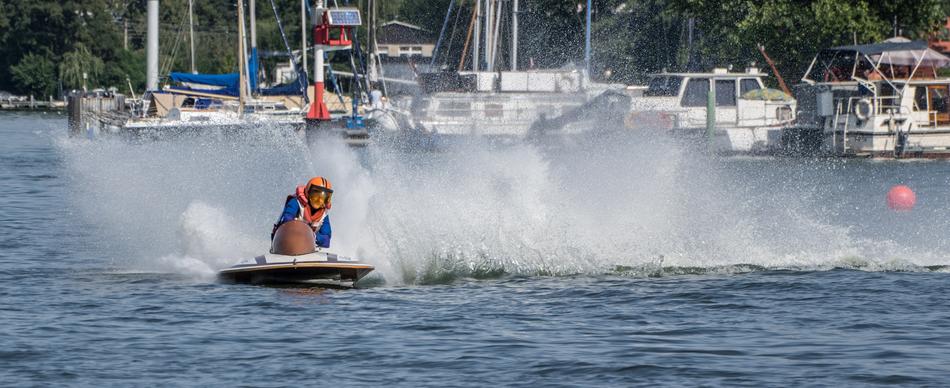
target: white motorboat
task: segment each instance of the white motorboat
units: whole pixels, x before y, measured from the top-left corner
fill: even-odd
[[[804,84],[799,88],[802,102],[802,127],[814,127],[819,138],[815,142],[822,152],[842,156],[898,158],[914,157],[941,158],[950,157],[950,77],[939,76],[938,69],[950,67],[950,58],[928,48],[927,42],[893,38],[881,43],[835,47],[823,50],[816,55],[803,79]]]
[[[782,149],[782,131],[795,120],[796,101],[782,92],[766,88],[762,79],[767,76],[754,67],[742,72],[731,72],[723,68],[718,68],[708,73],[685,72],[681,73],[664,72],[652,75],[644,95],[632,98],[630,112],[624,122],[630,129],[667,130],[676,137],[699,138],[710,135],[709,144],[715,152],[724,153],[758,154],[776,152]],[[707,104],[710,93],[714,95],[715,127],[711,134],[707,134]]]

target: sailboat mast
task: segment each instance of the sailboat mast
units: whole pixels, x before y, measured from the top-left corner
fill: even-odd
[[[518,0],[512,0],[512,30],[511,53],[511,59],[510,57],[512,71],[517,71],[518,43],[518,15],[519,9],[518,4]]]
[[[238,41],[239,63],[239,107],[238,112],[239,116],[243,117],[245,105],[247,97],[246,89],[247,79],[247,58],[245,50],[245,41],[244,13],[243,0],[238,0]]]
[[[195,62],[195,53],[194,32],[193,25],[194,27],[193,18],[193,0],[189,0],[188,4],[189,20],[189,32],[190,50],[191,74],[197,74]]]
[[[591,57],[591,6],[592,0],[587,0],[586,13],[586,20],[585,43],[585,65],[586,77],[590,77]]]
[[[146,73],[146,89],[150,91],[158,90],[158,74],[159,26],[159,0],[148,0],[147,7],[147,45],[146,54],[147,58]]]
[[[490,71],[495,71],[495,67],[497,55],[500,39],[499,40],[502,10],[501,9],[501,3],[496,0],[495,5],[493,12],[494,20],[494,25],[492,34],[492,38],[491,61],[489,68]]]
[[[473,71],[478,72],[480,67],[479,64],[481,59],[480,58],[479,47],[480,49],[480,18],[481,4],[482,0],[475,0],[474,20],[475,20],[474,30],[473,49],[473,54],[472,58],[473,66]]]
[[[308,68],[307,45],[307,4],[308,0],[301,0],[301,48],[302,64],[303,74],[306,74],[306,69]]]
[[[257,47],[256,22],[256,0],[248,0],[249,7],[250,27],[250,44],[252,50]]]
[[[366,0],[371,4],[368,8],[370,9],[371,17],[370,16],[371,24],[370,28],[372,35],[372,58],[374,58],[374,63],[378,70],[378,77],[384,95],[388,95],[387,85],[385,79],[385,71],[379,55],[378,43],[377,39],[378,31],[378,12],[376,0]]]
[[[494,9],[492,0],[485,0],[485,7],[486,11],[484,17],[485,32],[484,39],[484,59],[487,71],[491,71],[490,64],[491,60],[492,40],[492,29],[493,13]]]
[[[249,78],[253,77],[252,85],[257,85],[258,70],[259,68],[257,54],[257,45],[256,22],[256,0],[248,0],[249,7],[250,27],[250,49],[251,58],[255,64],[254,68],[249,70]],[[250,73],[253,70],[253,74]]]

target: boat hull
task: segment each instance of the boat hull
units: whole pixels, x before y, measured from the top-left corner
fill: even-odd
[[[308,254],[295,256],[268,254],[258,256],[251,260],[245,261],[220,271],[218,276],[222,281],[236,283],[261,284],[327,284],[341,286],[351,286],[372,271],[374,267],[356,260],[323,252],[316,252]]]

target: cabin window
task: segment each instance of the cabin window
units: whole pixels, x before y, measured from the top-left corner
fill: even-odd
[[[716,106],[733,107],[737,105],[736,86],[736,80],[717,80],[715,84],[716,96]]]
[[[897,96],[898,92],[895,88],[895,86],[888,82],[880,83],[879,90],[879,95],[883,97],[886,96],[890,97],[891,96]]]
[[[742,79],[740,82],[740,95],[744,96],[748,92],[753,90],[757,90],[761,89],[760,85],[757,79]]]
[[[504,117],[504,107],[502,104],[492,103],[487,103],[485,107],[484,113],[485,117]]]
[[[950,124],[950,86],[944,85],[932,86],[928,87],[928,91],[930,103],[930,111],[934,112],[934,120],[937,125],[945,125]]]
[[[651,79],[647,89],[644,93],[645,96],[653,96],[674,97],[678,95],[680,87],[682,83],[682,77],[672,76],[667,77],[655,77]]]
[[[441,102],[439,106],[438,114],[445,116],[452,117],[471,117],[471,102]]]
[[[927,94],[927,88],[922,86],[915,88],[914,105],[914,111],[925,111],[929,110]]]
[[[219,108],[223,106],[223,102],[221,100],[205,98],[197,98],[194,103],[194,109],[206,109]]]
[[[699,107],[706,106],[709,90],[709,79],[690,79],[687,84],[681,103],[681,106],[686,107]]]
[[[930,88],[931,110],[941,112],[950,113],[950,96],[948,96],[948,86],[937,86]]]
[[[399,56],[407,56],[422,55],[422,46],[399,46]]]

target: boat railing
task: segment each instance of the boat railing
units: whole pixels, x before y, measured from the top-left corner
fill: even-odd
[[[921,127],[935,128],[942,125],[946,126],[948,123],[944,120],[940,120],[940,115],[945,113],[940,111],[932,110],[926,111],[927,117],[925,121],[915,121],[916,124]]]
[[[847,114],[854,114],[859,104],[864,103],[869,104],[871,109],[868,114],[878,115],[891,114],[908,114],[910,113],[908,108],[900,104],[901,96],[853,96],[849,97],[835,99],[839,101],[845,100],[847,109],[840,113]]]
[[[877,115],[902,116],[907,116],[911,113],[908,108],[900,104],[901,96],[851,96],[836,99],[835,112],[832,122],[831,136],[832,140],[832,147],[836,152],[838,148],[838,137],[839,131],[841,136],[840,149],[841,154],[848,153],[848,132],[852,125],[862,125],[862,121],[868,120]],[[862,118],[857,110],[859,104],[869,105],[866,117]],[[889,126],[888,131],[892,131]]]
[[[907,107],[900,104],[901,96],[879,96],[875,97],[848,97],[848,109],[847,113],[854,114],[858,104],[864,101],[869,101],[872,109],[870,113],[874,115],[909,115],[911,110]]]

